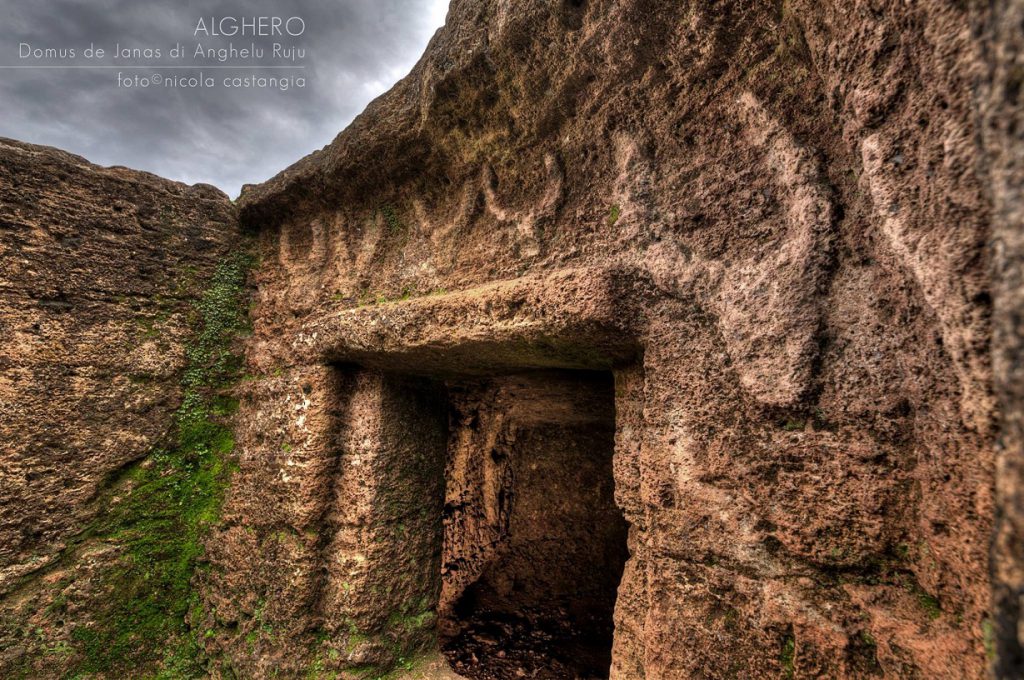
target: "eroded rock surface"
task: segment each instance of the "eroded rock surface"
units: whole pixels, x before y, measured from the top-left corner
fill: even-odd
[[[224,499],[182,525],[205,537],[206,568],[184,572],[191,660],[180,672],[220,677],[379,677],[394,670],[444,677],[441,645],[470,677],[594,674],[619,680],[735,677],[980,678],[993,660],[1001,678],[1020,675],[1021,504],[1019,3],[743,1],[457,0],[418,66],[326,148],[241,195],[239,221],[257,242],[256,298],[237,415],[237,471]],[[99,170],[58,152],[5,142],[0,147],[0,255],[4,260],[3,432],[15,445],[4,457],[0,587],[5,625],[0,667],[59,675],[114,638],[94,636],[112,581],[89,577],[121,559],[118,538],[137,536],[104,529],[101,541],[73,542],[108,498],[115,517],[121,493],[108,477],[142,458],[169,428],[185,361],[187,267],[210,274],[235,216],[223,196],[122,170]],[[617,579],[611,635],[597,655],[609,670],[569,669],[563,654],[596,608],[574,611],[567,575],[609,600],[608,572]],[[554,632],[518,650],[500,641],[532,630]],[[110,665],[84,668],[114,678]]]
[[[1010,0],[995,3],[989,20],[977,29],[990,41],[989,54],[992,81],[982,91],[981,103],[985,123],[983,134],[988,159],[994,212],[992,242],[994,280],[994,375],[1002,417],[996,477],[998,503],[996,532],[993,543],[994,630],[997,640],[995,673],[998,678],[1012,678],[1024,672],[1024,322],[1021,310],[1024,305],[1024,114],[1021,107],[1021,86],[1024,81],[1024,2]]]
[[[986,69],[983,39],[971,31],[988,14],[951,3],[545,2],[490,3],[461,0],[411,75],[370,106],[333,144],[241,196],[241,221],[256,233],[263,257],[249,362],[255,372],[288,379],[287,396],[258,391],[241,409],[248,418],[290,414],[305,373],[337,362],[444,383],[540,368],[610,370],[615,374],[615,496],[630,527],[629,558],[617,592],[611,677],[981,677],[992,641],[988,553],[993,520],[995,418],[990,351],[989,205],[975,96]],[[315,573],[320,562],[277,554],[274,532],[303,532],[303,517],[334,507],[326,494],[296,514],[254,523],[243,571],[230,550],[217,563],[226,575],[208,596],[231,605],[226,632],[211,648],[233,663],[251,664],[271,647],[297,671],[311,663],[344,670],[365,661],[315,637],[324,615],[306,614],[307,638],[245,643],[256,617],[318,586],[282,581],[275,573]],[[322,435],[305,420],[288,460],[274,453],[280,442],[252,443],[245,482],[232,489],[229,507],[285,478],[300,485],[312,475],[296,464]],[[399,626],[371,624],[348,635],[390,641],[392,662],[412,650]],[[357,600],[376,582],[353,570],[349,597]],[[344,387],[316,408],[325,413],[351,397]],[[270,625],[297,626],[293,609]],[[449,427],[449,457],[459,430]]]
[[[99,168],[78,157],[52,149],[0,139],[0,422],[0,437],[4,442],[0,480],[0,670],[3,677],[60,677],[77,669],[103,671],[105,654],[130,660],[134,650],[92,648],[93,639],[104,645],[115,601],[146,593],[111,593],[114,585],[126,588],[132,580],[112,578],[140,555],[129,548],[138,543],[123,532],[151,532],[147,539],[161,541],[159,518],[147,514],[183,512],[175,507],[149,507],[129,525],[110,523],[120,508],[131,507],[133,481],[144,479],[136,470],[165,444],[183,395],[181,383],[195,324],[195,304],[238,238],[235,210],[226,196],[211,186],[187,186],[123,168]],[[122,621],[140,650],[159,645],[160,619],[153,628],[140,621]],[[134,661],[153,661],[144,655]]]

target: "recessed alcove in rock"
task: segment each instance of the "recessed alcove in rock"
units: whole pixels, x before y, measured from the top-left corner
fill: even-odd
[[[640,356],[625,298],[636,286],[629,272],[586,269],[513,280],[443,295],[327,312],[306,323],[290,344],[290,356],[316,368],[303,380],[302,399],[324,404],[317,421],[325,451],[338,450],[331,473],[335,502],[327,520],[322,627],[347,636],[347,663],[383,665],[424,652],[442,651],[457,674],[472,680],[516,678],[608,678],[611,671],[616,600],[627,557],[627,524],[617,502],[612,462],[618,427],[636,422],[635,400],[625,397],[623,423],[617,423],[619,390],[630,395]]]
[[[615,422],[613,378],[609,372],[545,371],[449,384],[451,428],[447,454],[442,587],[439,610],[441,644],[454,669],[465,677],[481,680],[525,677],[542,678],[607,678],[610,664],[616,592],[628,554],[626,544],[627,525],[615,503],[612,470]]]

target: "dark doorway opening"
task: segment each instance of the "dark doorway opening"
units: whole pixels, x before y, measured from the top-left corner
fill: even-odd
[[[612,464],[615,425],[613,377],[607,372],[549,371],[449,383],[452,411],[446,470],[446,495],[441,599],[439,609],[441,645],[457,673],[474,680],[499,680],[515,678],[607,678],[610,665],[615,597],[628,553],[626,545],[627,525],[615,503]]]

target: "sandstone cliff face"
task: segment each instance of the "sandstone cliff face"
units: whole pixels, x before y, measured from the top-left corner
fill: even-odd
[[[1020,247],[1020,2],[968,3],[537,0],[457,0],[419,66],[326,148],[241,196],[238,213],[220,193],[119,169],[100,169],[53,150],[0,141],[1,433],[9,443],[0,475],[0,676],[129,675],[376,678],[440,651],[468,678],[588,676],[608,667],[616,680],[737,677],[983,677],[991,659],[1000,678],[1020,675],[1021,512]],[[237,257],[236,217],[256,241],[254,324],[241,377],[230,350],[244,317],[244,258]],[[230,432],[231,392],[242,402]],[[220,506],[234,450],[238,466]]]
[[[0,139],[0,357],[0,437],[5,443],[0,477],[0,674],[4,677],[62,677],[76,669],[95,673],[122,664],[142,670],[159,655],[160,636],[184,624],[167,617],[188,592],[155,593],[168,584],[173,560],[184,559],[178,579],[188,586],[192,558],[166,535],[189,524],[163,525],[162,518],[188,512],[165,504],[176,495],[162,496],[156,473],[176,482],[194,482],[193,476],[176,474],[152,454],[168,445],[176,410],[181,412],[183,370],[196,367],[195,327],[209,316],[194,307],[237,239],[236,214],[226,195],[209,186],[189,187],[140,172],[89,165],[84,159],[51,149]],[[134,572],[145,569],[152,586],[142,585]]]
[[[1021,86],[1024,81],[1024,1],[994,2],[993,12],[982,28],[990,42],[988,57],[992,75],[982,90],[983,131],[993,205],[992,247],[994,280],[994,371],[996,388],[1000,399],[1001,431],[997,449],[997,525],[992,550],[993,602],[997,628],[996,675],[1001,678],[1013,678],[1024,670],[1024,491],[1024,334],[1021,311],[1024,303],[1024,152],[1024,115],[1021,108]]]
[[[484,500],[503,483],[484,480],[478,507],[454,507],[450,492],[472,479],[454,475],[442,518],[418,515],[413,507],[377,514],[373,499],[404,485],[437,502],[436,407],[451,409],[466,380],[557,369],[614,373],[614,493],[629,527],[629,554],[615,602],[612,677],[981,677],[992,641],[988,552],[993,519],[995,413],[990,362],[989,209],[974,94],[986,71],[981,39],[970,30],[987,17],[954,3],[560,1],[484,2],[461,0],[415,70],[325,149],[241,196],[242,223],[257,234],[263,262],[248,361],[255,380],[241,404],[241,472],[228,496],[225,525],[209,543],[217,576],[207,582],[209,651],[242,676],[318,669],[373,672],[432,644],[424,630],[440,597],[434,564],[451,569],[442,533],[459,529],[458,513],[479,513],[475,535],[501,535],[501,505]],[[449,417],[448,443],[478,441],[476,455],[486,456],[509,426]],[[408,443],[386,431],[395,422],[418,423],[430,465],[408,467]],[[392,559],[415,518],[418,541],[407,562]],[[425,380],[420,405],[399,399],[408,379]],[[365,602],[382,592],[393,615],[366,611]]]

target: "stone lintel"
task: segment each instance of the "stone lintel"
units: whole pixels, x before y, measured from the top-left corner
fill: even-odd
[[[418,374],[471,374],[549,368],[605,370],[632,362],[639,353],[636,324],[628,300],[635,275],[622,269],[578,268],[519,278],[460,291],[331,312],[308,322],[291,345],[296,359],[311,363],[356,363],[372,368]]]

